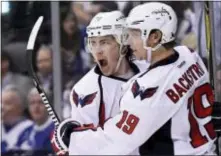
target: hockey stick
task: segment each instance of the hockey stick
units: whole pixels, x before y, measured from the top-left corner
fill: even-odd
[[[213,56],[212,58],[213,53],[212,52],[211,35],[211,31],[210,16],[209,3],[207,0],[204,5],[205,13],[205,23],[206,39],[206,45],[208,56],[208,66],[210,74],[210,82],[214,90],[214,82],[213,77],[214,79],[213,70],[213,65],[212,63],[213,59],[212,61]]]
[[[214,76],[213,63],[213,59],[212,42],[212,29],[211,25],[210,14],[209,1],[205,1],[204,4],[205,23],[206,39],[206,44],[208,56],[208,66],[210,74],[210,82],[214,91],[215,88],[214,85]],[[216,115],[219,117],[215,117],[213,116],[212,118],[215,124],[215,120],[217,122],[219,122],[220,118],[220,115],[217,114],[220,112],[220,103],[218,102],[214,102],[213,111],[213,112],[217,112],[215,111],[219,112],[215,114]],[[217,137],[216,143],[217,147],[217,154],[220,155],[219,146],[219,139],[221,135],[220,131],[217,131],[216,129]],[[212,114],[214,115],[214,113]],[[214,92],[215,94],[215,91]]]
[[[40,85],[40,83],[37,77],[33,68],[33,60],[32,55],[36,38],[41,25],[43,20],[43,16],[39,17],[33,28],[31,33],[29,37],[27,48],[27,57],[29,66],[28,67],[28,72],[32,77],[34,84],[40,95],[45,106],[47,110],[49,115],[51,116],[52,120],[57,128],[58,124],[59,126],[60,121],[55,111],[49,102],[49,101],[43,89]]]
[[[51,117],[54,124],[57,130],[58,125],[59,127],[60,121],[57,114],[56,113],[51,104],[50,104],[45,92],[42,87],[41,88],[40,82],[33,68],[33,61],[32,54],[34,49],[34,45],[36,40],[37,35],[43,20],[43,16],[40,16],[36,22],[33,28],[29,37],[29,38],[26,51],[27,55],[27,63],[29,64],[28,68],[28,72],[31,76],[33,80],[35,86],[40,95],[49,115]],[[57,143],[60,149],[64,149],[63,148],[60,144],[59,141],[57,141]],[[57,131],[55,131],[55,139],[58,140],[57,136],[57,134],[56,136]]]

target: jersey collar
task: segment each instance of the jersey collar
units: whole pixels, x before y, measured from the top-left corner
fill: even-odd
[[[98,66],[97,64],[94,70],[94,71],[96,74],[100,75],[114,79],[126,82],[130,79],[119,78],[121,77],[111,76],[113,75],[107,76],[103,75],[103,74]],[[134,75],[138,74],[140,71],[138,67],[132,62],[129,62],[129,64],[131,68],[134,73]]]
[[[141,77],[151,70],[160,66],[163,66],[171,64],[177,61],[179,57],[179,53],[175,50],[174,49],[174,54],[173,54],[168,57],[164,59],[159,61],[152,65],[150,65],[146,72],[145,72],[138,77]]]

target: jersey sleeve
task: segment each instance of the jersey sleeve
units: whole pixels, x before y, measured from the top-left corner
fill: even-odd
[[[73,88],[70,95],[71,111],[71,118],[85,125],[92,125],[92,124],[96,127],[99,122],[99,117],[98,113],[100,105],[100,92],[96,90],[92,91],[93,92],[87,93],[88,92],[83,93],[76,88],[74,86]]]
[[[177,112],[180,107],[179,103],[174,104],[165,94],[165,86],[159,86],[159,84],[163,82],[157,82],[151,85],[146,85],[144,90],[141,91],[137,89],[135,81],[126,92],[122,99],[120,103],[121,107],[120,113],[114,117],[105,122],[103,129],[99,127],[95,130],[82,130],[78,132],[72,132],[71,139],[69,149],[69,154],[84,154],[88,155],[93,154],[107,154],[114,155],[129,154],[135,149],[143,144],[147,140],[161,127]],[[166,82],[162,84],[168,84]]]
[[[205,72],[208,72],[207,68],[204,62],[203,61],[203,60],[197,52],[194,52],[193,54],[197,62],[198,64],[199,62],[199,64],[203,69]]]

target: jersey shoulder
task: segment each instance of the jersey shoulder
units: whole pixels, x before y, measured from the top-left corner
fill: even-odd
[[[73,89],[80,93],[83,93],[90,92],[97,89],[98,85],[98,79],[100,75],[96,73],[95,73],[94,69],[96,68],[92,68],[90,71],[77,82],[72,89],[73,91]]]
[[[182,46],[177,46],[173,49],[176,51],[180,54],[180,56],[185,58],[188,59],[190,58],[188,57],[191,57],[196,60],[199,58],[199,54],[195,51],[193,49],[186,47],[188,46],[180,45]]]
[[[184,45],[180,45],[173,48],[176,49],[174,50],[181,52],[194,53],[195,53],[197,52],[192,49]]]
[[[77,107],[79,103],[83,105],[87,103],[92,103],[95,99],[95,98],[100,96],[100,91],[98,81],[99,77],[101,77],[102,76],[98,74],[93,70],[96,68],[92,68],[89,72],[76,83],[73,87],[71,91],[69,99],[70,99],[70,103],[74,106],[74,103]]]
[[[137,79],[138,83],[142,84],[145,88],[146,85],[147,87],[150,86],[160,85],[162,81],[163,84],[164,81],[169,75],[174,74],[172,70],[174,66],[173,64],[169,64],[165,66],[159,66],[153,69],[149,70],[146,71],[141,74],[140,75]]]
[[[158,85],[159,86],[163,85],[161,84],[166,84],[167,80],[175,78],[173,77],[180,73],[180,71],[178,68],[178,66],[186,59],[179,53],[183,53],[181,52],[177,52],[179,51],[175,50],[174,54],[173,54],[166,58],[154,64],[150,65],[148,70],[144,72],[137,78],[137,82],[141,84],[145,87],[149,87]]]

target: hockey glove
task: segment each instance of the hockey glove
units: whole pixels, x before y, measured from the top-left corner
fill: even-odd
[[[51,142],[52,146],[52,147],[54,151],[57,155],[64,155],[68,154],[68,149],[70,141],[71,133],[75,131],[73,130],[79,127],[80,127],[80,123],[76,122],[78,121],[73,121],[72,119],[68,119],[61,122],[61,123],[55,130],[52,136]]]

